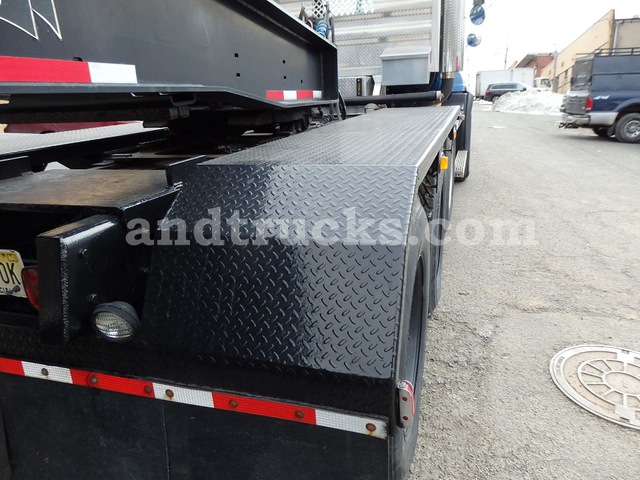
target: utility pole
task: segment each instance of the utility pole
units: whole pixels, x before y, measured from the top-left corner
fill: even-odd
[[[508,69],[507,68],[508,57],[509,47],[510,36],[510,32],[508,32],[506,48],[505,53],[504,66],[504,70]]]
[[[552,92],[557,93],[558,89],[559,83],[557,75],[557,64],[558,54],[557,45],[554,45],[555,49],[554,54],[553,69],[552,88]]]

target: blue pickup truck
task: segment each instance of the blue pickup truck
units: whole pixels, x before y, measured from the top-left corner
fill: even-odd
[[[571,83],[571,91],[566,95],[561,110],[564,113],[560,128],[591,128],[598,135],[604,137],[615,137],[619,141],[625,143],[640,143],[640,47],[610,50],[601,50],[577,59],[573,72]]]

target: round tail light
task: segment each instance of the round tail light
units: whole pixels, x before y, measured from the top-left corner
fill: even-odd
[[[94,311],[91,318],[91,322],[95,332],[102,338],[115,342],[127,342],[133,339],[140,330],[141,324],[136,311],[131,305],[125,302],[112,302],[98,305]]]

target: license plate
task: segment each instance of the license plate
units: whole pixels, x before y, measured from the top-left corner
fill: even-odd
[[[0,250],[0,295],[21,297],[26,298],[27,296],[22,283],[22,270],[24,266],[20,255],[17,251],[11,250]]]

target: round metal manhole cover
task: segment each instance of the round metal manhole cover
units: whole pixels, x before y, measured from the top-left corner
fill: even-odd
[[[573,401],[594,414],[623,426],[640,429],[640,353],[616,347],[595,345],[584,345],[565,349],[557,353],[550,362],[550,373],[556,385]]]

